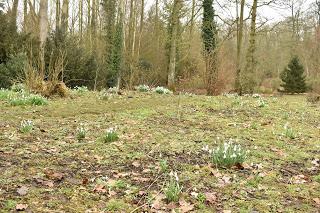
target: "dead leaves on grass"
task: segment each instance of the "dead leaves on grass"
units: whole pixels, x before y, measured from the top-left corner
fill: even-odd
[[[29,188],[25,187],[27,186],[23,186],[17,189],[17,193],[21,196],[25,196],[28,192]]]
[[[179,211],[177,212],[186,213],[191,211],[195,209],[195,205],[188,202],[183,199],[180,199],[178,203],[180,205],[177,205],[177,203],[172,203],[166,204],[165,201],[165,195],[161,194],[158,194],[154,196],[154,200],[152,204],[151,203],[151,208],[158,211],[162,210],[167,212],[168,210],[172,210],[172,212],[176,212],[173,210],[176,209]]]
[[[28,207],[28,205],[26,204],[17,204],[16,206],[16,210],[19,211],[23,211],[27,209]]]

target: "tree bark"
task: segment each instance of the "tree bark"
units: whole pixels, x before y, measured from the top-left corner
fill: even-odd
[[[170,36],[169,34],[170,39],[169,58],[168,80],[168,87],[172,90],[176,89],[175,88],[175,84],[176,66],[176,59],[177,45],[178,29],[179,21],[179,17],[180,11],[182,7],[182,0],[174,0],[172,12],[171,17],[171,24],[170,22],[171,29]]]
[[[11,12],[11,22],[12,26],[16,28],[17,26],[17,15],[19,0],[14,0],[13,3],[12,9]]]
[[[68,31],[68,26],[69,10],[69,0],[63,0],[61,19],[62,36],[65,37]]]
[[[40,33],[39,37],[40,41],[40,78],[43,79],[44,79],[45,73],[45,62],[44,58],[45,46],[46,41],[48,32],[48,0],[40,0],[39,19],[40,19],[39,24]]]
[[[27,0],[24,0],[24,4],[23,15],[24,13],[23,28],[24,32],[28,31],[27,30],[27,23],[28,9],[28,4]]]
[[[242,77],[241,86],[244,92],[252,94],[256,85],[255,75],[256,67],[256,58],[255,54],[256,50],[256,27],[257,7],[257,1],[259,0],[254,0],[253,2],[251,18],[250,35],[249,42],[249,46],[247,52],[246,64],[245,69],[245,73],[243,73]]]
[[[241,85],[240,81],[241,69],[241,56],[242,46],[243,34],[244,18],[244,14],[245,0],[241,0],[240,7],[240,17],[237,16],[237,47],[236,66],[236,71],[235,88],[238,94],[241,95],[242,93]],[[238,12],[238,6],[237,7],[237,14]],[[237,3],[238,4],[238,0]]]

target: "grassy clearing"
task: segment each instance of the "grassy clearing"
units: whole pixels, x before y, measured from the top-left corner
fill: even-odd
[[[15,209],[18,204],[26,204],[28,210],[35,212],[50,212],[54,211],[75,212],[84,212],[89,209],[93,212],[124,212],[148,210],[170,212],[173,208],[182,211],[190,209],[196,212],[219,212],[225,210],[236,212],[317,212],[319,208],[320,188],[319,168],[320,148],[320,111],[319,106],[308,105],[303,96],[287,96],[279,98],[263,97],[263,105],[260,99],[249,97],[231,97],[179,96],[144,93],[133,93],[121,96],[113,96],[107,100],[98,99],[98,94],[83,92],[81,96],[71,99],[61,99],[51,100],[47,106],[11,106],[0,99],[0,211],[7,212]],[[206,146],[217,148],[217,137],[221,139],[233,139],[245,149],[250,151],[244,164],[240,167],[218,170],[211,163],[211,156],[202,149]],[[170,171],[177,172],[182,190],[179,194],[179,202],[168,204],[165,194],[171,179]],[[102,139],[108,129],[117,127],[118,140],[106,143]],[[33,122],[33,131],[24,134],[19,131],[22,120],[29,120]],[[78,141],[77,130],[81,124],[85,125],[86,132],[85,137]]]

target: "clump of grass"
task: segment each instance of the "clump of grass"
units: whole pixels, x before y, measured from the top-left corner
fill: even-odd
[[[159,163],[160,167],[160,171],[163,173],[167,172],[168,168],[169,168],[167,160],[163,159],[162,160],[161,159]]]
[[[172,202],[178,202],[183,188],[184,187],[179,184],[179,178],[176,172],[171,172],[170,175],[170,179],[165,188],[164,191],[166,198],[169,203]]]
[[[30,120],[23,120],[20,125],[20,129],[19,129],[21,133],[28,133],[32,131],[33,127],[33,122]]]
[[[104,100],[108,100],[112,98],[112,94],[111,94],[105,89],[104,89],[100,91],[99,94],[99,99]]]
[[[140,92],[146,92],[150,91],[150,87],[147,85],[140,85],[136,87],[136,90]]]
[[[172,94],[172,92],[168,89],[167,88],[158,86],[158,87],[155,88],[154,91],[159,94]]]
[[[119,138],[119,137],[116,131],[116,128],[109,128],[106,132],[103,138],[104,140],[104,142],[113,142],[118,140]]]
[[[240,164],[240,165],[246,160],[247,156],[248,150],[244,150],[241,146],[242,145],[233,144],[233,143],[230,139],[230,141],[222,143],[216,148],[215,149],[211,149],[207,146],[203,148],[204,151],[208,151],[211,156],[211,160],[213,164],[217,165],[219,167],[229,168],[236,165]]]
[[[39,106],[47,105],[48,104],[48,100],[44,97],[39,95],[24,93],[18,94],[16,94],[9,97],[9,104],[12,106],[24,106],[28,105]]]
[[[7,100],[11,95],[12,97],[13,92],[9,90],[5,89],[0,89],[0,100]]]
[[[128,210],[128,205],[122,200],[120,200],[112,199],[108,201],[106,205],[106,211],[109,212],[126,212],[124,211]]]
[[[26,88],[24,84],[18,83],[20,84],[16,84],[12,85],[10,89],[14,92],[19,92],[19,93],[27,91],[26,90]]]
[[[295,139],[296,136],[293,129],[289,126],[289,123],[286,123],[284,127],[284,136],[291,139]]]
[[[77,128],[76,133],[76,137],[78,141],[81,141],[85,139],[87,132],[83,124],[79,124],[81,125]]]

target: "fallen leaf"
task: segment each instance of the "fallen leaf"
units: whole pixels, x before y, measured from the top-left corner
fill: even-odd
[[[16,210],[19,211],[23,211],[27,209],[28,207],[28,205],[26,204],[17,204],[16,206]]]
[[[88,178],[84,178],[82,181],[83,186],[84,185],[87,185],[89,181]]]
[[[140,182],[147,182],[151,179],[148,178],[138,177],[134,177],[133,180]]]
[[[206,202],[207,200],[210,204],[214,204],[216,202],[217,196],[216,198],[216,193],[208,192],[206,194],[205,192]]]
[[[148,194],[144,191],[139,191],[138,194],[140,196],[141,196]]]
[[[136,161],[135,160],[132,164],[133,166],[137,168],[141,166],[140,162]]]
[[[116,195],[117,193],[115,191],[109,190],[108,195],[108,197],[112,197]]]
[[[320,205],[320,198],[314,198],[313,200],[319,207]]]
[[[272,150],[270,151],[276,152],[279,156],[283,157],[287,157],[287,154],[283,151],[274,147],[270,149]]]
[[[105,193],[108,191],[106,190],[104,185],[97,184],[94,188],[94,190],[92,191],[99,193]]]
[[[62,173],[49,171],[45,171],[46,177],[53,180],[57,181],[61,181],[64,177],[64,175]]]
[[[194,208],[194,204],[191,204],[183,200],[180,200],[179,203],[180,207],[179,208],[180,212],[184,213],[192,211]]]
[[[232,211],[230,210],[223,210],[223,213],[232,213]]]
[[[23,196],[27,194],[28,192],[28,188],[24,186],[21,187],[17,189],[17,193],[21,196]]]
[[[318,159],[316,159],[311,162],[315,167],[319,167],[320,165],[320,160]]]
[[[304,175],[297,175],[292,178],[292,183],[297,184],[301,184],[309,182],[307,180],[309,179]]]
[[[54,183],[51,181],[43,181],[42,184],[51,188],[54,187]]]
[[[192,197],[197,198],[199,194],[199,193],[193,191],[192,193],[191,191],[191,196],[194,196]]]
[[[154,201],[151,206],[153,209],[159,210],[164,206],[163,199],[166,197],[162,194],[160,194],[156,196]]]

